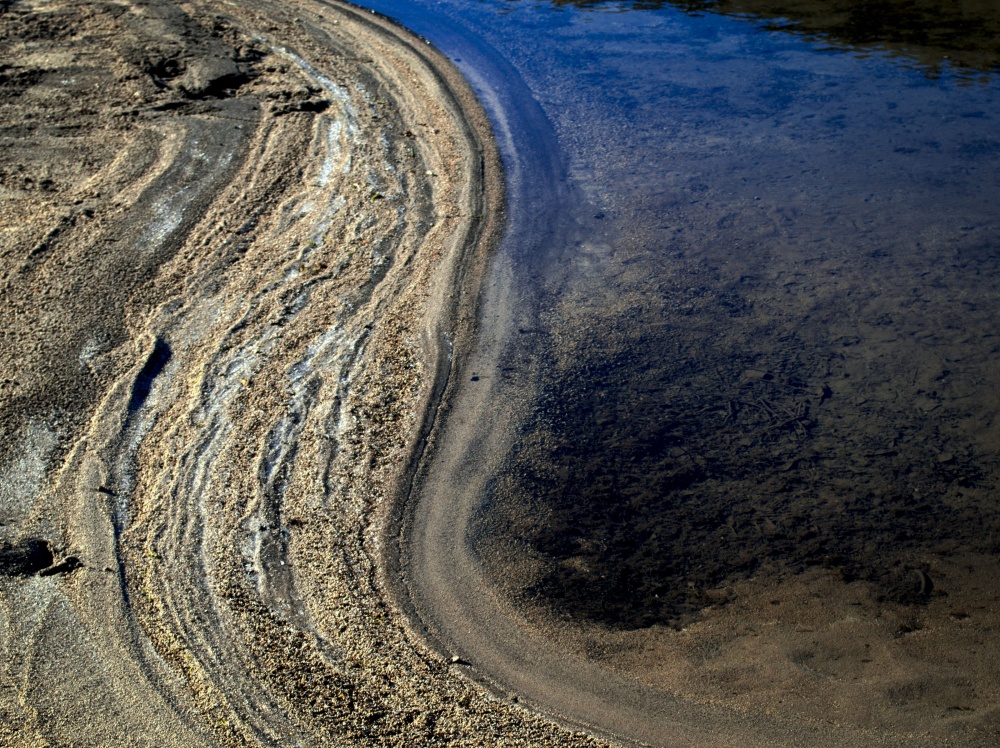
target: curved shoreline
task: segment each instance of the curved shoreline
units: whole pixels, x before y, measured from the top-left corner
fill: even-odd
[[[0,160],[2,381],[0,385],[0,738],[4,745],[353,746],[600,745],[579,726],[616,740],[699,745],[917,745],[935,742],[803,725],[676,697],[611,672],[559,647],[579,632],[547,630],[489,589],[465,540],[478,493],[465,467],[496,464],[512,435],[516,407],[487,385],[470,388],[467,373],[498,370],[506,351],[476,342],[484,282],[511,283],[485,273],[502,226],[503,184],[489,123],[467,82],[442,55],[392,22],[341,2],[103,2],[22,0],[0,6],[0,26],[10,50],[0,69],[4,154]],[[485,420],[487,429],[463,430],[462,420]]]
[[[941,726],[939,732],[926,731],[926,725],[880,727],[876,720],[841,723],[837,710],[822,714],[825,702],[818,698],[811,713],[781,706],[781,687],[766,679],[771,673],[761,666],[759,682],[754,671],[767,657],[772,641],[761,635],[762,649],[737,661],[746,670],[733,677],[745,688],[758,687],[763,696],[727,694],[723,672],[718,689],[670,691],[671,664],[655,662],[658,654],[677,655],[681,647],[663,645],[655,633],[645,639],[641,632],[611,632],[550,620],[544,610],[518,607],[491,583],[471,545],[470,537],[487,481],[495,474],[515,435],[519,403],[510,402],[488,381],[503,369],[505,351],[496,342],[471,349],[444,397],[428,453],[406,513],[401,518],[388,562],[402,581],[397,594],[419,636],[446,659],[455,658],[453,668],[505,699],[547,715],[573,729],[583,728],[614,743],[667,746],[892,746],[979,745],[976,727]],[[625,652],[603,658],[621,669],[602,666],[585,653],[601,640]],[[758,603],[766,609],[747,625],[766,624],[775,618],[766,611],[767,600],[780,596],[762,584],[764,597],[747,602],[744,611]],[[830,607],[849,621],[856,601],[839,592]],[[788,585],[780,592],[805,596],[825,589],[820,578],[813,587]],[[514,314],[499,303],[488,311],[499,316]],[[753,649],[756,631],[740,639],[742,646]],[[793,619],[781,622],[789,628],[796,624]],[[982,718],[989,730],[990,714]],[[695,632],[687,643],[694,647]]]
[[[3,29],[27,73],[3,85],[24,85],[28,100],[8,92],[7,105],[38,107],[43,135],[8,152],[4,174],[40,160],[54,165],[42,194],[8,184],[0,197],[22,223],[5,223],[5,322],[9,330],[2,406],[8,415],[0,451],[0,507],[4,512],[0,644],[8,655],[0,675],[0,737],[5,744],[172,745],[482,745],[485,740],[530,745],[579,745],[589,741],[484,693],[407,635],[389,601],[380,565],[386,529],[428,433],[423,421],[442,392],[452,360],[471,344],[482,274],[500,229],[503,194],[498,159],[483,110],[453,66],[424,42],[385,20],[343,3],[42,3],[26,0],[4,10]],[[78,153],[66,156],[57,133],[74,127]]]

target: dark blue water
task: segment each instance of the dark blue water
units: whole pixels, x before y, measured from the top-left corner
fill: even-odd
[[[489,333],[508,351],[497,371],[475,371],[475,386],[494,386],[498,399],[517,403],[516,432],[497,471],[482,478],[483,511],[472,542],[499,586],[514,597],[541,603],[555,614],[627,629],[689,622],[728,582],[760,574],[782,578],[819,567],[871,583],[895,604],[920,606],[934,592],[928,570],[935,557],[956,552],[995,555],[1000,548],[1000,515],[992,492],[1000,473],[999,336],[1000,78],[996,75],[998,12],[988,3],[955,9],[934,3],[572,2],[364,2],[398,19],[442,48],[465,71],[490,111],[505,158],[511,201],[510,232],[497,264],[515,280],[514,312]]]

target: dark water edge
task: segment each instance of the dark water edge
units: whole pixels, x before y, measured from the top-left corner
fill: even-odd
[[[853,0],[549,0],[554,6],[585,10],[622,10],[655,11],[670,7],[691,14],[711,13],[737,17],[760,24],[764,30],[795,34],[813,41],[819,41],[856,54],[889,53],[911,62],[934,78],[950,67],[968,74],[996,72],[1000,65],[1000,21],[992,0],[967,0],[959,3],[940,0],[879,0],[872,2]],[[514,5],[522,0],[506,0]]]
[[[511,176],[512,232],[503,251],[521,291],[512,330],[490,331],[507,348],[499,371],[472,371],[468,387],[490,386],[521,405],[517,435],[499,470],[488,476],[470,541],[497,588],[560,617],[624,629],[686,625],[707,606],[723,604],[734,581],[762,575],[778,580],[818,568],[872,583],[884,600],[918,608],[947,590],[934,583],[935,559],[1000,551],[1000,516],[993,488],[1000,477],[1000,404],[997,357],[1000,160],[998,86],[990,63],[961,61],[944,11],[938,34],[883,14],[884,34],[838,23],[860,9],[804,3],[775,10],[764,3],[607,3],[603,14],[537,3],[413,3],[393,13],[455,57],[491,106]],[[977,24],[991,39],[992,10],[976,4]],[[991,41],[968,42],[986,57]],[[919,16],[926,25],[936,12],[929,4]]]
[[[491,502],[478,527],[477,548],[507,593],[548,606],[558,616],[627,628],[663,624],[682,627],[704,607],[726,602],[719,590],[740,579],[763,573],[778,579],[817,567],[837,570],[846,583],[859,579],[874,583],[887,601],[924,604],[935,589],[928,560],[960,553],[996,554],[1000,549],[995,484],[998,473],[994,394],[972,388],[968,380],[989,381],[991,360],[933,330],[948,328],[946,319],[893,320],[887,314],[866,316],[853,335],[754,312],[753,278],[725,288],[707,267],[700,274],[683,273],[681,287],[652,289],[659,303],[633,307],[620,318],[597,323],[553,358],[537,409],[491,489]],[[949,293],[939,291],[929,305],[947,316]],[[683,307],[676,319],[665,310],[675,305]],[[868,291],[867,303],[878,306],[878,296]]]

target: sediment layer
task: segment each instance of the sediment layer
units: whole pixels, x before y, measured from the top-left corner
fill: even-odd
[[[0,220],[2,285],[0,367],[0,741],[5,745],[580,745],[590,741],[475,687],[448,660],[411,637],[381,574],[382,537],[406,491],[452,362],[472,337],[480,278],[502,224],[503,197],[499,163],[484,114],[458,73],[430,46],[386,21],[341,3],[96,2],[25,0],[0,6]]]

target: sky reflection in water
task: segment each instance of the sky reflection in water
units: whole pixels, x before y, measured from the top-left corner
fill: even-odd
[[[995,76],[998,17],[988,3],[936,4],[786,2],[620,3],[431,1],[408,4],[369,3],[424,34],[463,64],[470,45],[458,43],[442,18],[508,62],[552,125],[553,141],[513,117],[508,163],[533,147],[557,148],[562,176],[523,175],[527,191],[511,200],[561,228],[537,241],[507,244],[520,298],[503,371],[477,373],[476,386],[495,386],[498,398],[522,403],[518,434],[497,475],[465,476],[469,487],[481,486],[485,506],[473,539],[487,570],[508,594],[540,604],[555,614],[627,629],[688,621],[735,581],[827,569],[870,583],[901,604],[922,604],[920,578],[908,572],[958,548],[987,556],[1000,551],[998,510],[991,490],[1000,480],[1000,405],[995,368],[995,320],[1000,317],[997,200],[1000,195],[1000,87]]]
[[[966,72],[996,72],[1000,65],[1000,16],[994,3],[989,0],[968,0],[960,3],[937,0],[884,0],[873,2],[854,0],[689,0],[669,2],[665,0],[549,0],[554,7],[619,12],[628,10],[651,11],[673,8],[689,14],[712,13],[738,17],[761,24],[762,29],[792,33],[862,53],[873,50],[883,51],[906,58],[924,67],[929,74],[938,75],[944,67],[955,67]],[[505,0],[513,5],[522,0]]]

